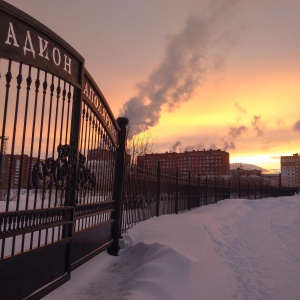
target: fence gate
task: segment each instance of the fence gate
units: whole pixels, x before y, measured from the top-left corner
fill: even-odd
[[[111,254],[117,255],[121,208],[120,204],[123,178],[127,118],[115,120],[105,99],[93,79],[84,68],[84,59],[73,49],[53,32],[29,16],[5,2],[0,1],[0,283],[0,299],[38,299],[69,279],[72,270],[104,249],[108,249]]]

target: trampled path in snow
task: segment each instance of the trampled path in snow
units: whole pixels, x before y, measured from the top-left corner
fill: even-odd
[[[104,252],[73,272],[71,280],[44,299],[150,299],[164,299],[168,300],[195,299],[214,300],[223,299],[276,299],[295,300],[300,298],[300,195],[290,197],[269,198],[257,200],[233,199],[222,200],[216,204],[201,207],[179,215],[166,215],[143,222],[129,230],[123,237],[124,246],[118,257],[112,257]]]

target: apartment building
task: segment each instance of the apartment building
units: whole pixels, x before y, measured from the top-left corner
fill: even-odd
[[[281,156],[281,184],[282,186],[291,187],[300,187],[299,166],[300,168],[300,155],[297,153],[290,156]]]
[[[31,174],[33,167],[37,160],[36,157],[29,158],[31,157],[25,154],[23,155],[14,155],[6,154],[1,157],[2,168],[0,176],[0,188],[7,188],[9,181],[11,188],[18,188],[19,184],[21,188],[26,188],[32,185]]]
[[[229,175],[229,153],[220,149],[216,150],[210,150],[201,151],[197,150],[182,152],[184,153],[171,152],[152,154],[148,154],[141,156],[137,156],[137,165],[141,167],[144,166],[157,166],[158,161],[160,161],[160,165],[162,169],[169,170],[176,170],[177,166],[179,169],[181,174],[186,175],[190,172],[190,174],[195,176],[200,175],[200,176],[209,175],[214,176],[225,175]]]

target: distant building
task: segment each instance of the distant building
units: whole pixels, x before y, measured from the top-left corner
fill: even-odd
[[[4,173],[5,167],[6,148],[6,144],[8,139],[8,137],[2,136],[0,136],[0,185],[2,184],[3,180]]]
[[[1,153],[0,154],[3,155],[1,154],[5,155],[6,153],[6,145],[8,138],[9,137],[1,136],[0,137],[0,149]]]
[[[300,157],[298,153],[297,153],[290,156],[281,156],[281,184],[282,186],[291,187],[300,187],[299,166],[300,168]]]
[[[6,158],[2,160],[3,166],[1,177],[1,188],[7,188],[10,181],[10,188],[18,188],[20,183],[20,188],[25,188],[32,186],[31,173],[33,167],[37,160],[36,157],[29,158],[31,157],[25,154],[23,155],[14,155],[6,154],[1,158]]]
[[[268,181],[273,183],[273,185],[280,186],[281,186],[281,174],[263,174],[262,176],[267,179],[270,180]]]
[[[108,149],[94,148],[96,149],[92,149],[88,150],[87,155],[87,161],[109,161],[114,162],[114,161],[116,158],[116,151],[113,151]],[[130,155],[126,153],[125,157],[125,161],[128,165],[130,161]]]
[[[242,176],[261,176],[262,174],[262,170],[253,169],[249,170],[250,169],[244,169],[240,167],[239,167],[235,169],[230,171],[230,175],[237,177]]]
[[[152,154],[146,154],[142,156],[137,156],[137,163],[138,167],[147,166],[157,166],[159,160],[162,169],[167,170],[174,170],[178,167],[181,174],[184,175],[188,175],[189,171],[191,175],[197,176],[198,175],[202,176],[205,175],[217,176],[222,175],[229,175],[229,153],[225,151],[219,150],[205,150],[201,151],[197,150],[182,152],[184,153],[171,152]]]

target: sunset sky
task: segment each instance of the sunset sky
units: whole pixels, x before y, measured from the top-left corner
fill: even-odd
[[[300,0],[150,0],[62,0],[7,0],[12,4],[44,24],[64,39],[85,58],[85,66],[99,86],[116,117],[123,106],[132,108],[135,114],[133,122],[135,133],[149,128],[158,145],[157,152],[218,148],[230,152],[230,161],[255,164],[267,169],[280,169],[280,155],[291,155],[300,151]]]

